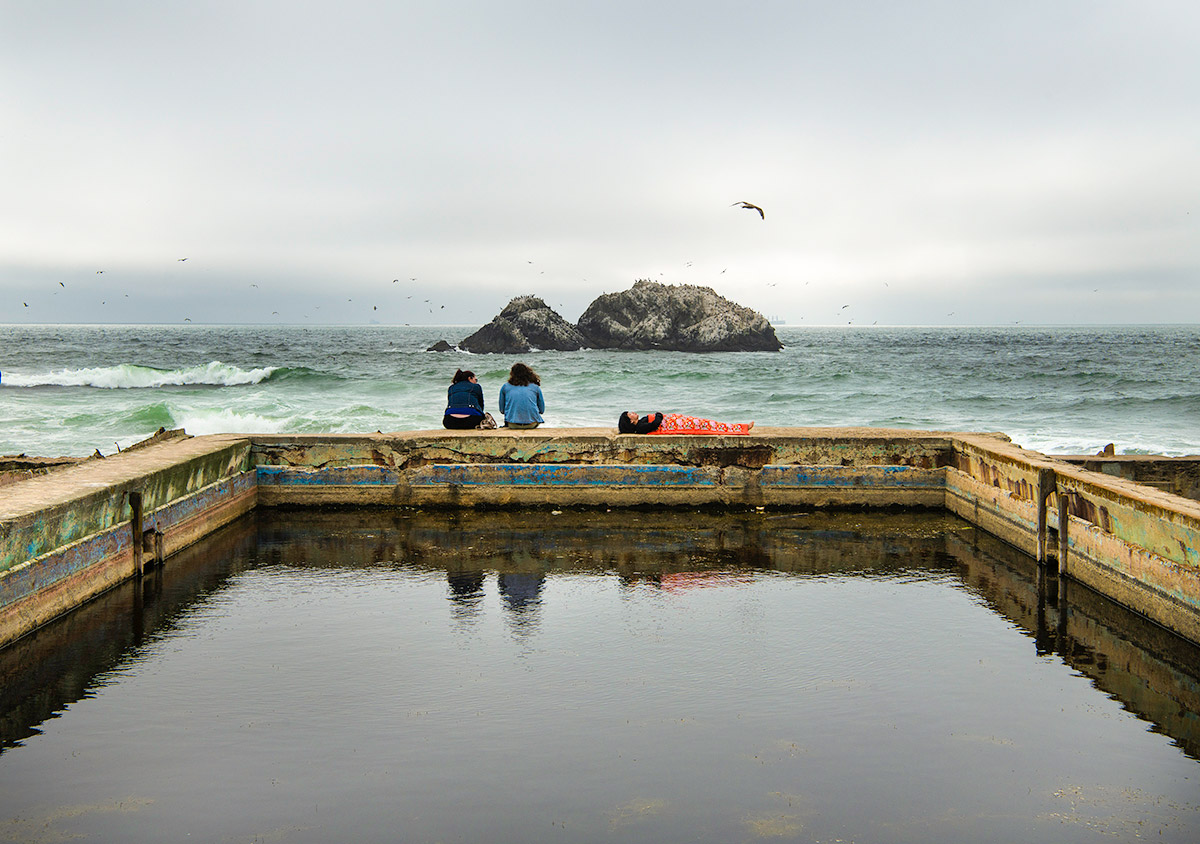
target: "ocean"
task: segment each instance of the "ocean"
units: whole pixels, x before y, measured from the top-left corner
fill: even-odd
[[[1020,445],[1049,454],[1092,454],[1112,442],[1118,454],[1200,454],[1200,326],[1009,327],[777,327],[784,350],[778,353],[572,352],[537,351],[518,356],[427,352],[439,338],[456,344],[477,326],[3,325],[0,329],[0,453],[48,457],[111,454],[151,435],[159,428],[184,428],[189,434],[365,432],[439,429],[449,380],[458,367],[474,370],[484,390],[487,409],[496,414],[496,397],[512,363],[522,359],[541,375],[548,427],[613,426],[621,410],[679,412],[770,426],[875,426],[913,429],[1004,432]]]

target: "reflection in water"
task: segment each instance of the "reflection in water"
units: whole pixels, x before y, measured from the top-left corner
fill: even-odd
[[[1079,583],[1061,580],[993,537],[976,530],[968,547],[955,535],[948,536],[948,549],[961,563],[961,572],[967,586],[982,595],[992,607],[1032,636],[1038,656],[1057,656],[1123,705],[1129,711],[1151,722],[1153,730],[1169,735],[1189,756],[1200,760],[1200,647],[1185,641],[1143,617],[1113,603]]]
[[[546,578],[545,572],[515,571],[499,571],[496,577],[497,589],[510,626],[516,636],[526,635],[536,628],[541,601],[541,594]],[[461,570],[448,569],[446,573],[452,617],[457,621],[463,622],[476,621],[483,615],[485,604],[485,574],[481,569]]]
[[[536,630],[540,617],[541,593],[545,580],[545,574],[541,572],[517,571],[507,571],[498,573],[498,586],[507,614],[507,620],[515,636],[522,638],[528,637]]]
[[[483,589],[485,576],[483,570],[455,570],[447,569],[446,575],[453,615],[457,620],[464,621],[474,619],[479,615],[484,595]]]
[[[499,575],[498,580],[499,589],[507,608],[517,615],[523,615],[534,612],[540,604],[540,596],[545,577],[542,573],[504,572]]]
[[[915,841],[1110,837],[1149,830],[1160,840],[1194,840],[1196,808],[1161,783],[1200,777],[1200,650],[1075,584],[1062,583],[1011,548],[947,515],[569,512],[532,520],[521,514],[261,510],[169,560],[163,572],[117,589],[0,653],[0,819],[21,817],[47,825],[46,840],[90,832],[121,839],[120,818],[67,811],[128,796],[167,838],[203,823],[215,824],[210,839],[376,840],[370,830],[404,827],[406,839],[562,840],[566,822],[581,839],[724,841],[760,837]],[[1144,743],[1103,710],[1107,695],[1182,751]],[[1093,777],[1120,777],[1127,769],[1145,799]],[[472,631],[447,645],[446,629]]]
[[[169,570],[158,569],[140,581],[128,581],[94,599],[85,606],[37,630],[0,651],[0,753],[39,732],[41,723],[58,715],[70,703],[93,696],[96,687],[106,684],[106,675],[118,667],[141,659],[147,646],[176,630],[180,617],[217,594],[235,574],[254,565],[255,527],[253,519],[242,519],[212,535],[207,541],[171,557]]]

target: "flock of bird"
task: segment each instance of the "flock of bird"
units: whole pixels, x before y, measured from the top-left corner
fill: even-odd
[[[93,274],[100,275],[105,273],[105,269],[99,269]],[[176,259],[179,262],[184,262],[188,260],[188,257],[183,257]],[[64,282],[60,281],[59,280],[58,285],[65,290],[66,286]],[[22,304],[24,308],[29,308],[29,303],[23,301]],[[107,300],[105,299],[100,302],[101,305],[107,305]],[[123,298],[129,298],[129,294],[125,293]],[[57,295],[59,291],[53,291],[53,295]]]
[[[758,213],[760,219],[765,221],[765,210],[757,204],[742,200],[732,203],[730,207],[736,207]],[[426,311],[431,314],[445,309],[445,305],[435,303],[430,299],[424,299],[421,303],[427,306]],[[180,257],[175,260],[180,263],[188,261],[189,257]],[[391,284],[397,284],[401,283],[401,278],[393,278]],[[409,277],[408,282],[413,283],[418,282],[416,277]],[[851,305],[845,304],[838,311],[843,312]],[[105,269],[99,269],[94,272],[98,275],[105,273]],[[379,306],[375,303],[372,307],[372,312],[377,312]],[[65,283],[59,280],[58,284],[61,288],[66,289]],[[272,311],[271,316],[280,316],[280,311]],[[320,311],[320,305],[314,305],[312,311]],[[693,265],[693,261],[687,261],[685,266],[689,268]],[[259,288],[258,284],[250,283],[249,288]],[[416,294],[409,294],[405,298],[410,301]],[[775,287],[777,282],[767,283],[767,287]],[[23,302],[24,308],[29,308],[29,303]],[[183,322],[191,322],[191,318],[184,318]],[[101,305],[107,304],[107,300],[101,300]],[[723,274],[727,271],[726,267],[719,272]],[[353,302],[353,298],[347,298],[347,302]],[[303,318],[308,319],[309,315],[305,314]],[[528,264],[532,265],[534,261],[530,260]],[[953,311],[947,316],[954,316]],[[124,297],[129,298],[127,292]]]

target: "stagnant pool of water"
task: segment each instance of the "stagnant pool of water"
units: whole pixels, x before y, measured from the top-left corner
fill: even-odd
[[[1039,576],[1034,562],[950,516],[605,512],[434,513],[369,511],[259,511],[169,560],[162,572],[116,590],[0,653],[0,840],[311,842],[732,842],[1197,841],[1200,837],[1200,652],[1078,586]]]

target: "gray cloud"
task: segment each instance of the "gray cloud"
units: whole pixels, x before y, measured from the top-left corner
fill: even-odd
[[[700,3],[696,4],[408,3],[0,3],[0,75],[7,81],[0,105],[0,292],[31,305],[0,320],[96,320],[98,300],[132,298],[129,319],[230,321],[473,322],[486,319],[513,294],[538,293],[573,317],[599,292],[627,287],[637,277],[703,284],[791,322],[838,323],[842,303],[878,322],[1148,322],[1200,320],[1200,220],[1199,11],[1186,3]],[[413,309],[393,278],[425,288],[438,308]],[[766,221],[729,204],[745,198],[767,209]]]

